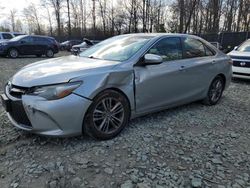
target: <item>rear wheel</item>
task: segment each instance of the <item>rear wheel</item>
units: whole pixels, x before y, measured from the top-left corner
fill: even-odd
[[[83,128],[86,133],[91,136],[97,139],[105,140],[110,139],[118,135],[128,123],[130,115],[130,110],[129,103],[125,96],[116,91],[112,90],[106,90],[98,95],[94,98],[93,102],[89,108],[84,119],[84,124]]]
[[[17,49],[13,48],[11,48],[8,53],[8,56],[12,58],[17,58],[19,55],[19,51],[18,53]]]
[[[46,54],[46,57],[50,58],[54,57],[54,53],[52,49],[49,49],[47,50],[45,56]]]
[[[218,103],[221,98],[224,88],[225,81],[224,80],[221,76],[220,77],[219,75],[215,77],[211,84],[209,88],[209,90],[207,94],[207,96],[203,101],[204,104],[209,105],[214,105]]]

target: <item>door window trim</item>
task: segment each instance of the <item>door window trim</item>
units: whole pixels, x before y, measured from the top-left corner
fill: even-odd
[[[190,37],[182,37],[182,41],[183,53],[183,59],[190,59],[202,58],[211,57],[215,57],[217,55],[217,51],[214,50],[203,42],[202,40],[196,38]],[[206,51],[205,47],[206,47],[214,54],[211,56],[206,56],[208,55],[203,56],[188,58],[185,57],[184,54],[184,40],[188,38],[193,39],[198,41],[201,42],[204,48],[205,53],[206,55]]]
[[[145,50],[139,59],[133,66],[139,66],[143,65],[143,58],[145,55],[150,49],[151,48],[157,43],[162,40],[168,38],[179,38],[181,45],[182,53],[182,57],[183,58],[169,61],[163,61],[162,63],[174,61],[180,61],[184,60],[183,54],[184,55],[182,40],[184,38],[180,36],[163,36],[159,38]]]

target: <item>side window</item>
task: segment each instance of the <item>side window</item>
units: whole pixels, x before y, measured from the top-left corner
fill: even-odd
[[[30,37],[28,36],[23,38],[20,40],[26,43],[29,43],[33,41],[34,40]]]
[[[214,56],[216,54],[211,50],[205,45],[204,44],[206,56]]]
[[[190,38],[185,38],[183,44],[184,42],[184,57],[186,58],[190,58],[201,57],[206,56],[205,48],[204,47],[203,43],[198,40]]]
[[[42,43],[46,42],[46,39],[45,39],[41,37],[33,37],[33,41],[37,43]]]
[[[7,33],[3,33],[2,35],[3,39],[12,39],[14,37],[12,35]]]
[[[166,38],[161,40],[154,45],[148,52],[148,53],[153,54],[160,55],[163,59],[165,61],[169,61],[173,60],[182,59],[182,51],[181,42],[180,38],[176,37],[172,37],[170,38]]]

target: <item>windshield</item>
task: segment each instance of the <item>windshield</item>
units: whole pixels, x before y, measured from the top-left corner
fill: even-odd
[[[237,48],[237,51],[246,52],[250,52],[250,40],[248,40],[246,41]]]
[[[16,37],[15,37],[8,41],[18,41],[22,39],[28,35],[21,35]]]
[[[124,61],[130,58],[147,43],[154,36],[140,36],[122,35],[124,36],[119,36],[113,37],[95,45],[80,54],[81,57],[87,57],[100,59],[109,60],[120,61]]]

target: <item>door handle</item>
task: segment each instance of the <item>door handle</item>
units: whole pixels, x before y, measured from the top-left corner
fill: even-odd
[[[184,71],[185,70],[185,66],[181,66],[179,69],[179,71]]]

